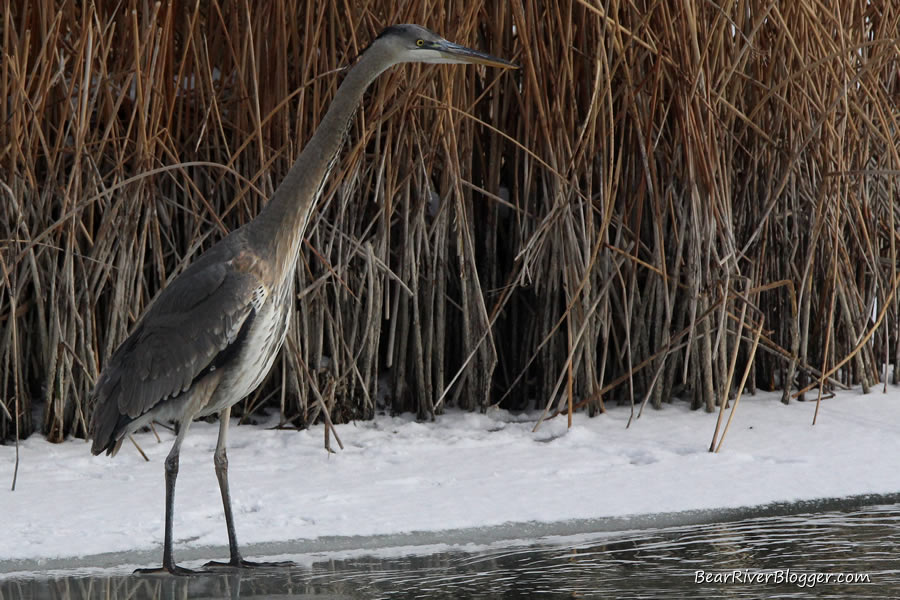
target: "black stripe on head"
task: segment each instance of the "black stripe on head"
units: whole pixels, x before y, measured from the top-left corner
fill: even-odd
[[[403,24],[395,24],[384,29],[363,49],[353,62],[354,62],[372,46],[374,42],[384,37],[391,35],[400,35],[407,31],[407,25]]]
[[[407,28],[405,25],[393,25],[386,28],[380,33],[378,35],[375,39],[376,40],[389,35],[396,34],[398,35],[406,32]]]

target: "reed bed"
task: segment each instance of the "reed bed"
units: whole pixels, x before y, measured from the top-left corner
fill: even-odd
[[[551,415],[585,408],[595,414],[610,402],[658,407],[680,396],[709,411],[740,390],[782,389],[784,398],[815,398],[842,387],[887,385],[887,365],[900,363],[898,280],[900,148],[900,8],[890,1],[772,2],[753,1],[488,0],[200,2],[36,0],[3,4],[0,22],[0,440],[19,439],[39,429],[52,442],[86,434],[91,388],[104,362],[160,288],[219,237],[255,216],[315,128],[347,67],[381,28],[395,22],[419,22],[451,39],[521,63],[516,73],[477,68],[404,66],[377,81],[352,125],[350,139],[311,224],[297,278],[298,301],[281,358],[259,391],[238,406],[247,420],[263,407],[279,410],[284,426],[305,427],[329,412],[335,422],[372,417],[377,410],[410,411],[429,419],[449,405],[469,409],[542,407]]]

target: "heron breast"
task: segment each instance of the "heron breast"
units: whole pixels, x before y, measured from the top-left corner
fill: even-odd
[[[215,397],[202,413],[212,414],[234,404],[255,390],[262,382],[270,370],[285,338],[291,306],[290,289],[280,290],[274,294],[268,295],[267,300],[257,307],[255,316],[233,366],[223,378]]]

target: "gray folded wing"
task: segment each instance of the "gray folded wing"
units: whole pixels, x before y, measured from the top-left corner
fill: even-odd
[[[93,393],[96,402],[92,427],[95,453],[105,449],[115,438],[122,426],[151,410],[159,403],[189,389],[193,381],[238,339],[242,328],[252,320],[254,293],[258,301],[260,282],[251,274],[235,270],[230,261],[200,259],[169,284],[147,310],[131,334],[118,348],[104,369]]]

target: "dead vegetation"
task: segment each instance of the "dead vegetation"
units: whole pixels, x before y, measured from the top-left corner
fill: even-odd
[[[860,384],[866,391],[885,379],[885,364],[898,363],[898,182],[900,178],[900,11],[894,2],[697,2],[569,0],[453,1],[106,2],[38,0],[3,5],[0,23],[0,441],[42,431],[51,441],[85,434],[89,394],[100,367],[160,288],[201,251],[256,214],[311,134],[348,65],[384,25],[416,21],[456,41],[520,62],[521,71],[404,66],[377,81],[352,127],[350,140],[310,227],[297,279],[299,300],[282,357],[258,393],[241,403],[246,416],[265,404],[279,409],[285,425],[304,426],[319,417],[320,398],[336,421],[371,417],[379,407],[379,377],[386,388],[386,408],[430,417],[449,405],[481,410],[490,405],[602,409],[604,400],[658,406],[679,395],[708,410],[740,386],[784,389],[784,400],[805,392]]]

